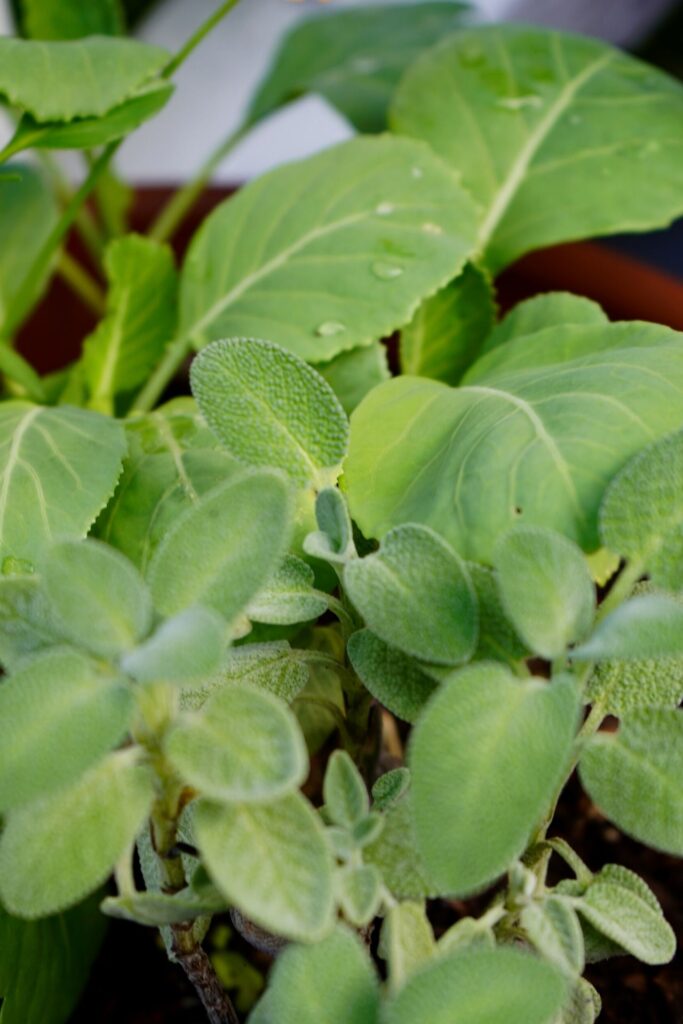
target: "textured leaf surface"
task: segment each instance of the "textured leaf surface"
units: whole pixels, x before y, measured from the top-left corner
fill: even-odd
[[[0,685],[0,714],[4,727],[4,738],[0,750],[0,807],[5,811],[22,805],[73,782],[96,761],[114,747],[125,735],[133,710],[132,696],[126,687],[102,676],[91,662],[76,652],[63,649],[42,654]]]
[[[196,400],[210,427],[230,453],[247,464],[276,467],[283,470],[300,486],[315,484],[318,488],[335,481],[345,454],[348,438],[348,424],[344,413],[330,386],[311,368],[295,356],[276,345],[264,341],[232,339],[215,342],[197,357],[192,366],[191,381]]]
[[[550,292],[537,295],[519,303],[496,325],[485,340],[482,352],[487,352],[517,338],[527,336],[552,327],[565,327],[569,325],[606,324],[608,319],[601,306],[585,297],[566,292]]]
[[[355,547],[353,539],[353,530],[346,502],[338,489],[330,487],[320,491],[316,497],[315,512],[319,530],[305,537],[303,547],[307,554],[331,562],[343,565],[347,560],[355,555]]]
[[[56,623],[54,614],[40,581],[35,575],[21,576],[0,576],[0,661],[6,670],[12,670],[27,656],[64,641],[63,632]]]
[[[102,912],[110,916],[151,926],[162,926],[194,920],[205,915],[210,916],[227,910],[226,901],[216,890],[211,899],[187,888],[173,895],[167,895],[161,892],[153,891],[138,892],[132,896],[108,897],[102,903]]]
[[[8,555],[38,562],[54,538],[83,537],[112,493],[121,470],[121,463],[125,450],[125,437],[121,424],[87,411],[68,407],[44,408],[20,401],[4,402],[0,415],[0,560]]]
[[[92,406],[106,412],[113,412],[113,400],[120,392],[131,391],[144,381],[161,356],[174,331],[176,318],[176,276],[171,249],[135,234],[112,242],[104,256],[109,287],[106,316],[84,344],[83,366]]]
[[[432,956],[436,946],[431,924],[427,916],[424,904],[405,900],[392,906],[384,919],[380,939],[380,954],[387,963],[390,992],[395,993],[401,988],[409,976]]]
[[[303,796],[297,793],[264,805],[199,803],[195,817],[196,838],[205,864],[217,886],[245,915],[264,928],[294,939],[313,941],[320,939],[331,927],[333,905],[332,858],[320,820]]]
[[[314,572],[307,563],[292,555],[287,555],[266,586],[248,606],[247,615],[254,621],[264,623],[285,625],[305,622],[319,617],[327,608],[327,601],[314,591]]]
[[[418,59],[400,84],[394,103],[392,123],[400,132],[426,140],[462,177],[463,183],[485,210],[479,239],[490,267],[496,271],[529,250],[567,240],[665,225],[682,212],[681,198],[683,141],[678,130],[683,114],[683,88],[674,79],[596,40],[535,28],[507,25],[462,31],[441,48]]]
[[[331,755],[326,770],[323,787],[323,795],[327,812],[336,825],[352,828],[366,815],[369,809],[369,799],[365,784],[350,755],[345,751],[337,750]]]
[[[96,37],[85,40],[55,41],[37,41],[3,37],[0,41],[0,92],[8,102],[29,112],[38,122],[53,121],[70,121],[78,117],[103,115],[128,98],[163,67],[170,55],[163,49],[127,39]]]
[[[555,896],[550,896],[541,902],[533,901],[521,910],[520,923],[527,936],[540,955],[551,962],[569,977],[576,977],[584,971],[584,941],[580,923],[573,908],[560,898]]]
[[[536,679],[521,682],[500,665],[484,664],[462,670],[447,683],[431,701],[413,733],[410,756],[417,841],[428,868],[443,894],[465,894],[476,890],[497,878],[523,850],[533,829],[550,802],[568,764],[578,716],[578,694],[570,678],[560,678],[551,685]]]
[[[643,709],[623,715],[618,733],[598,733],[588,744],[582,755],[579,768],[582,783],[599,808],[624,831],[650,846],[679,856],[683,855],[683,792],[680,782],[683,775],[683,716],[679,710],[659,709]]]
[[[518,636],[503,608],[496,574],[490,568],[468,561],[467,568],[475,590],[479,611],[479,632],[478,645],[473,660],[491,660],[502,661],[512,664],[527,656],[529,652],[527,647]]]
[[[384,827],[377,840],[364,849],[363,855],[366,862],[375,864],[381,871],[385,884],[396,898],[417,900],[438,895],[438,888],[430,878],[416,840],[414,821],[412,792],[408,791],[389,807],[384,815]]]
[[[386,1024],[412,1024],[417,1021],[428,1021],[432,1024],[453,1024],[456,1020],[468,1024],[550,1024],[561,1005],[565,994],[564,983],[556,970],[538,959],[509,948],[487,951],[469,951],[448,956],[426,966],[412,977],[387,1007]]]
[[[194,607],[166,620],[146,642],[122,658],[121,666],[126,673],[141,682],[165,681],[188,686],[217,672],[226,646],[225,623],[219,615],[201,607]]]
[[[386,347],[380,342],[373,342],[368,345],[360,346],[340,354],[328,362],[317,365],[316,369],[332,388],[348,416],[371,389],[390,377]]]
[[[308,665],[315,656],[312,651],[292,649],[287,641],[275,641],[270,643],[247,644],[230,650],[222,670],[202,689],[186,692],[184,699],[188,707],[201,707],[214,688],[237,683],[242,683],[273,694],[288,703],[292,701],[307,683],[309,675]]]
[[[369,630],[365,629],[352,634],[348,644],[348,654],[354,669],[363,683],[375,699],[404,721],[414,722],[437,687],[437,683],[426,673],[414,659],[391,647]]]
[[[303,782],[308,768],[306,749],[296,719],[280,700],[269,694],[244,686],[234,685],[222,688],[211,697],[201,711],[179,722],[169,734],[165,748],[170,759],[182,776],[201,792],[215,799],[233,801],[269,801],[297,787]]]
[[[93,35],[117,35],[122,33],[124,29],[122,10],[119,0],[87,0],[86,4],[79,0],[22,0],[25,33],[33,39],[54,40],[75,39]]]
[[[287,947],[277,959],[265,998],[249,1019],[249,1024],[318,1024],[324,1020],[326,1024],[377,1024],[379,1017],[379,997],[378,982],[368,954],[356,935],[340,926],[333,933],[314,945]],[[262,1010],[262,1003],[266,1003],[270,1009]]]
[[[246,470],[211,491],[178,518],[157,549],[149,569],[149,577],[156,608],[165,615],[172,615],[194,604],[203,604],[216,610],[228,620],[233,619],[264,584],[284,553],[288,539],[288,492],[280,475],[268,470]]]
[[[540,528],[519,526],[506,533],[496,546],[494,560],[505,611],[520,636],[534,652],[552,660],[564,653],[569,645],[584,638],[591,628],[595,611],[596,595],[588,565],[581,551],[571,542],[553,531]]]
[[[386,536],[379,551],[364,558],[349,562],[344,569],[344,586],[371,630],[387,643],[412,656],[439,664],[454,665],[466,660],[474,650],[477,637],[477,614],[476,597],[465,566],[454,552],[432,530],[410,524],[395,529]]]
[[[452,385],[458,384],[464,372],[480,355],[485,339],[493,327],[495,307],[490,280],[486,274],[470,263],[458,278],[421,305],[411,323],[402,329],[400,341],[401,368],[403,373],[436,379]]]
[[[323,362],[344,351],[383,337],[410,319],[419,300],[455,276],[473,247],[476,228],[473,203],[450,173],[423,145],[409,140],[385,137],[355,139],[298,163],[280,167],[250,184],[208,217],[192,242],[183,270],[181,294],[181,332],[199,347],[219,337],[265,337],[312,362]],[[443,229],[439,236],[423,227],[437,222]]]
[[[152,780],[147,768],[136,763],[136,752],[128,750],[111,755],[92,768],[74,785],[8,815],[0,844],[0,897],[10,912],[29,918],[49,915],[77,902],[103,882],[127,846],[133,841],[151,804],[153,796]]]
[[[382,892],[381,884],[383,879],[378,869],[373,865],[359,865],[357,866],[348,866],[340,871],[337,876],[338,898],[342,910],[347,920],[356,927],[366,927],[377,914],[380,905]]]
[[[606,659],[637,660],[670,656],[683,657],[683,602],[663,594],[645,594],[626,601],[607,616],[597,627],[589,640],[571,653],[576,660],[601,660]]]
[[[436,529],[466,558],[489,563],[497,536],[520,521],[551,527],[590,551],[598,547],[597,514],[605,487],[628,458],[651,440],[680,427],[682,414],[683,352],[680,335],[658,328],[648,330],[636,325],[595,328],[569,327],[558,350],[537,343],[540,333],[511,343],[524,358],[518,371],[480,377],[476,385],[451,389],[437,382],[407,377],[394,379],[374,389],[354,412],[345,476],[351,511],[366,536],[382,537],[387,530],[401,522],[422,522]],[[381,489],[373,483],[381,477]]]
[[[618,475],[607,490],[600,512],[600,533],[606,547],[642,567],[656,584],[672,589],[683,589],[683,432],[680,431],[655,443],[636,455]]]
[[[309,92],[320,94],[344,115],[359,132],[375,132],[385,129],[389,102],[403,72],[420,52],[463,25],[468,11],[467,4],[447,1],[366,7],[310,17],[291,30],[283,42],[270,70],[251,101],[248,117],[255,122],[279,107]]]

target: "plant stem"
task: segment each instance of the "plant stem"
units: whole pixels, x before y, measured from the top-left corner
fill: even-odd
[[[61,253],[57,267],[57,273],[81,299],[96,315],[101,316],[105,310],[105,297],[102,289],[97,281],[90,275],[86,269],[65,250]]]
[[[99,268],[105,243],[100,229],[90,210],[86,206],[82,206],[77,213],[74,224],[90,256]],[[72,198],[73,190],[70,183],[62,171],[51,151],[38,149],[37,153],[43,165],[52,179],[57,196],[62,206],[67,206]]]
[[[198,28],[166,66],[163,70],[161,76],[163,78],[170,78],[178,68],[189,56],[193,51],[222,19],[235,7],[239,0],[225,0],[214,13],[204,22]]]
[[[229,997],[219,982],[209,957],[204,949],[195,941],[191,927],[187,929],[177,924],[172,926],[172,952],[193,986],[201,1001],[210,1024],[239,1024],[239,1019]]]
[[[214,172],[223,159],[228,155],[247,133],[251,126],[243,123],[216,147],[208,156],[193,179],[189,181],[173,195],[167,204],[161,210],[148,233],[151,238],[161,242],[170,240],[178,229],[211,179]]]
[[[142,413],[149,412],[155,405],[167,386],[173,378],[192,348],[191,342],[186,336],[179,336],[168,345],[164,356],[139,393],[132,405],[130,411],[132,413]]]

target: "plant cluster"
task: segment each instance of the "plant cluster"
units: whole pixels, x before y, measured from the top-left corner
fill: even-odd
[[[660,851],[683,852],[683,341],[678,333],[653,323],[611,322],[594,302],[561,292],[529,299],[497,323],[493,275],[529,250],[570,239],[663,225],[683,211],[683,88],[664,74],[596,41],[534,28],[469,26],[465,8],[446,1],[330,13],[307,20],[287,38],[241,125],[169,205],[146,238],[126,231],[127,193],[111,164],[121,140],[168,101],[176,68],[233,3],[224,4],[176,56],[118,35],[118,5],[25,0],[25,38],[0,38],[0,92],[17,121],[0,170],[0,365],[5,383],[0,415],[0,700],[0,879],[2,1024],[63,1021],[78,991],[100,928],[92,909],[160,929],[169,953],[191,977],[214,1024],[238,1020],[201,944],[215,915],[229,912],[235,929],[277,959],[250,1024],[446,1024],[593,1024],[601,998],[582,976],[586,962],[627,953],[655,965],[673,957],[675,938],[646,882],[618,864],[586,865],[552,827],[557,802],[573,769],[600,810],[625,832]],[[217,208],[199,228],[178,273],[168,242],[220,157],[257,122],[309,90],[323,95],[360,131],[353,141],[264,175]],[[55,268],[103,315],[75,364],[40,378],[11,343]],[[428,908],[489,889],[484,912],[433,930]],[[107,282],[107,291],[61,248],[70,228],[80,231]],[[72,194],[50,155],[65,148],[84,151],[88,175]],[[164,402],[165,388],[194,352],[190,395]],[[400,374],[391,377],[380,340],[399,328]],[[116,894],[98,891],[113,872]],[[39,165],[14,159],[33,150]]]

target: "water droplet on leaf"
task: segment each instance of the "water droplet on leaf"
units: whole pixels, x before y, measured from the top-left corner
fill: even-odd
[[[390,280],[398,277],[402,275],[404,271],[403,268],[397,265],[382,261],[378,261],[373,264],[372,269],[375,276],[383,280]]]
[[[426,234],[434,235],[435,236],[443,234],[443,228],[439,225],[432,222],[426,222],[422,224],[422,231]]]
[[[513,97],[505,97],[498,100],[496,105],[500,108],[514,112],[526,108],[540,108],[543,104],[543,100],[535,94],[527,95]]]
[[[423,172],[420,167],[414,166],[411,171],[412,177],[415,179],[419,179],[423,177]]]
[[[318,326],[315,333],[319,336],[328,337],[343,333],[346,329],[346,325],[337,321],[325,321]]]
[[[395,207],[393,203],[387,202],[383,202],[377,205],[375,212],[379,215],[384,216],[389,215],[394,211]]]

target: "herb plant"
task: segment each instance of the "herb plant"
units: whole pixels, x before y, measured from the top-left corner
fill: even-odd
[[[127,232],[126,193],[111,161],[123,138],[168,101],[176,68],[235,2],[223,3],[176,56],[123,37],[117,4],[26,1],[23,38],[0,38],[0,91],[17,122],[0,170],[0,368],[5,386],[0,411],[0,690],[0,878],[2,1024],[64,1021],[83,983],[104,913],[160,929],[169,955],[185,969],[214,1024],[240,1019],[202,946],[214,916],[226,913],[246,941],[277,958],[250,1024],[446,1024],[592,1024],[601,998],[582,976],[586,962],[627,953],[653,965],[673,957],[675,938],[646,882],[619,864],[585,864],[554,828],[555,809],[573,769],[600,810],[628,835],[667,853],[683,855],[683,339],[673,330],[647,323],[613,323],[594,302],[560,292],[530,299],[497,323],[493,275],[526,251],[559,241],[664,225],[683,212],[683,88],[664,74],[593,40],[530,28],[470,27],[463,5],[443,2],[350,10],[309,19],[289,35],[241,124],[161,213],[148,238]],[[363,134],[342,146],[268,173],[219,206],[200,227],[178,272],[168,242],[220,158],[256,123],[306,91],[320,92]],[[41,379],[12,341],[55,270],[102,316],[73,365]],[[62,180],[50,150],[82,149],[89,169],[75,192]],[[82,235],[107,289],[61,247],[71,227]],[[165,400],[167,386],[197,350],[190,372],[191,395]],[[390,377],[381,338],[400,328],[400,374]],[[489,890],[476,913],[459,917],[450,902]],[[16,158],[33,149],[39,164]]]

